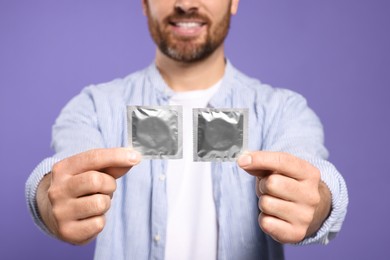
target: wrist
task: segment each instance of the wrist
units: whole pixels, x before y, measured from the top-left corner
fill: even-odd
[[[47,173],[39,183],[36,195],[36,199],[38,208],[38,212],[39,216],[50,233],[55,234],[55,224],[53,219],[51,216],[51,205],[50,201],[48,197],[48,189],[50,188],[51,180],[51,173]]]
[[[320,197],[320,201],[314,213],[313,219],[312,222],[308,228],[306,236],[306,238],[309,237],[313,236],[321,227],[325,221],[329,216],[331,211],[331,202],[332,204],[331,196],[332,196],[330,191],[326,184],[322,181],[320,181],[318,188],[319,193]]]

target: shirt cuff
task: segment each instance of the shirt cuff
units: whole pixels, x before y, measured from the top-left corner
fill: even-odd
[[[345,218],[347,212],[348,198],[348,194],[346,185],[344,179],[332,164],[326,161],[322,160],[316,161],[310,161],[313,165],[319,169],[321,173],[321,177],[322,181],[326,184],[330,191],[332,196],[332,205],[331,212],[329,216],[322,225],[320,229],[312,236],[305,239],[297,245],[304,245],[317,243],[318,244],[326,244],[335,237],[340,230],[343,222]]]
[[[37,192],[39,184],[42,179],[46,175],[51,171],[54,164],[61,160],[57,158],[46,158],[34,169],[32,173],[27,180],[25,188],[25,193],[27,205],[34,221],[34,222],[42,231],[51,236],[54,236],[49,230],[43,221],[39,213],[36,197]]]

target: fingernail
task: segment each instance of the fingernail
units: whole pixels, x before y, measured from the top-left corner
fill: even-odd
[[[252,157],[248,154],[244,154],[239,157],[237,163],[238,161],[239,166],[244,167],[250,165],[252,162]]]
[[[137,152],[133,150],[130,150],[128,155],[128,159],[132,162],[138,162],[140,157],[140,154]]]

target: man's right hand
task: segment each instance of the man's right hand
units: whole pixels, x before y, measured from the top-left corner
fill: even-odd
[[[105,214],[110,207],[113,193],[116,189],[116,179],[124,175],[135,165],[140,161],[141,155],[137,152],[128,148],[111,148],[109,149],[98,149],[87,151],[65,159],[59,162],[54,165],[51,172],[45,176],[39,185],[37,193],[37,199],[39,211],[42,218],[49,230],[59,238],[72,244],[84,244],[95,238],[103,229],[105,225]]]

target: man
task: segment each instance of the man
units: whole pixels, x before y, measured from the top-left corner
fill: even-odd
[[[345,183],[335,168],[326,160],[327,152],[323,145],[323,134],[320,122],[301,96],[286,90],[274,89],[242,74],[224,58],[224,40],[228,32],[231,16],[237,12],[239,0],[143,0],[143,6],[152,37],[158,47],[155,62],[149,67],[120,80],[86,88],[63,109],[53,129],[53,143],[56,153],[53,157],[45,159],[34,171],[27,182],[26,191],[30,209],[37,224],[48,233],[72,244],[85,244],[97,237],[95,259],[283,259],[283,243],[327,243],[339,230],[345,216],[348,198]],[[218,108],[249,108],[249,151],[240,156],[236,162],[192,162],[191,157],[191,109],[208,106]],[[127,147],[126,105],[179,105],[183,107],[184,121],[183,160],[143,160],[139,152]]]

